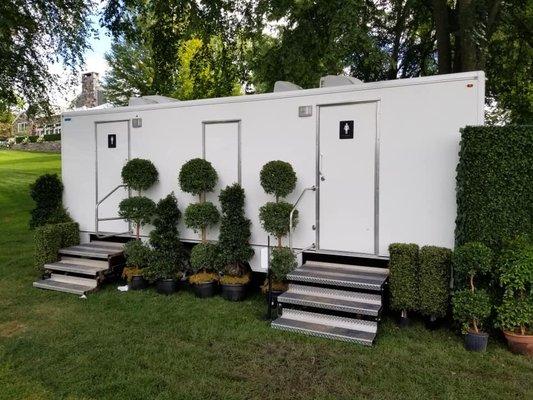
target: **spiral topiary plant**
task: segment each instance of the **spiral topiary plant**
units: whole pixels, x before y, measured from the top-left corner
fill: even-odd
[[[219,259],[223,269],[224,274],[221,283],[244,284],[250,279],[247,274],[246,263],[253,256],[254,252],[249,243],[251,234],[250,227],[251,221],[245,217],[244,212],[245,194],[243,188],[236,182],[233,186],[228,186],[220,193],[219,198],[222,210],[222,215],[218,246],[219,248]]]

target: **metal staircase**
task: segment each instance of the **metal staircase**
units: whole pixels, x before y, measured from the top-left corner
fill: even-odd
[[[82,244],[66,248],[59,251],[60,260],[56,262],[47,264],[44,267],[46,277],[33,283],[33,287],[44,289],[65,292],[80,295],[96,290],[101,283],[110,275],[116,273],[119,268],[123,267],[124,263],[123,247],[124,243],[105,241],[94,241]]]
[[[371,346],[376,338],[379,318],[382,308],[383,290],[388,278],[389,270],[386,268],[346,264],[331,262],[309,260],[288,275],[289,289],[278,297],[278,303],[282,311],[282,315],[272,322],[272,327],[279,329],[340,340],[359,343],[365,345]]]

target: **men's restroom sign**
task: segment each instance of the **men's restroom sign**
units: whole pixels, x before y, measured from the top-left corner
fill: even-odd
[[[340,121],[339,126],[339,138],[342,139],[353,139],[354,137],[354,122],[355,121],[352,120],[348,121]]]
[[[108,134],[108,148],[116,148],[116,134]]]

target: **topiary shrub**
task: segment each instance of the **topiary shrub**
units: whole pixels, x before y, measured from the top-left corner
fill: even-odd
[[[407,312],[417,310],[419,303],[419,287],[418,276],[419,254],[419,247],[415,244],[394,243],[389,246],[390,262],[389,260],[390,275],[389,279],[390,283],[391,301],[391,308],[402,312],[402,318],[407,318]]]
[[[272,249],[270,264],[270,268],[272,275],[273,280],[278,283],[285,282],[288,273],[292,272],[296,268],[297,264],[295,255],[290,249],[285,247]]]
[[[222,211],[222,215],[218,246],[219,248],[219,259],[224,271],[225,275],[235,276],[243,276],[247,273],[246,266],[247,261],[253,256],[254,252],[249,243],[251,234],[250,227],[251,221],[245,217],[244,212],[245,194],[243,188],[236,183],[231,186],[227,186],[219,195]]]
[[[219,261],[218,249],[216,245],[211,243],[200,243],[195,245],[191,251],[190,260],[191,269],[194,274],[188,279],[191,283],[195,284],[199,283],[210,282],[218,278],[216,271],[218,271],[220,266]]]
[[[452,260],[454,276],[454,280],[467,284],[470,289],[458,290],[453,294],[452,303],[452,309],[455,320],[461,324],[463,332],[474,331],[472,332],[479,333],[483,323],[490,315],[492,308],[491,300],[488,294],[482,290],[476,290],[475,283],[476,276],[486,274],[491,271],[492,261],[492,252],[488,247],[481,243],[477,242],[471,242],[457,248],[453,254]]]
[[[140,240],[140,228],[145,225],[151,222],[152,217],[155,212],[156,206],[152,200],[142,196],[134,196],[136,197],[127,198],[121,201],[119,205],[119,216],[134,224],[136,228],[136,238]]]
[[[135,190],[141,193],[141,191],[146,190],[158,181],[158,171],[152,162],[145,159],[135,158],[128,161],[122,169],[121,174],[123,182],[126,185],[131,189]]]
[[[281,198],[286,196],[294,190],[297,180],[296,174],[290,163],[278,160],[276,161],[271,161],[264,165],[260,173],[260,183],[266,193],[273,194],[276,198],[276,203]]]
[[[124,247],[124,253],[126,261],[126,267],[123,271],[123,275],[130,283],[132,276],[139,276],[143,275],[143,269],[149,265],[152,254],[152,250],[144,243],[140,240],[133,240],[126,243]]]
[[[80,235],[79,230],[79,225],[74,222],[68,222],[66,223],[52,224],[46,225],[36,228],[34,238],[34,263],[37,268],[41,269],[45,264],[55,262],[59,259],[58,254],[60,249],[72,246],[79,244]]]
[[[31,215],[29,225],[31,229],[47,224],[54,224],[66,222],[72,222],[72,220],[64,208],[62,204],[63,185],[57,174],[45,174],[36,179],[34,183],[30,185],[30,195],[35,203],[35,208],[31,211]]]
[[[264,229],[269,233],[277,238],[279,248],[282,248],[282,238],[289,233],[289,218],[293,205],[279,199],[288,195],[294,190],[297,180],[296,175],[292,167],[288,162],[279,161],[271,161],[264,165],[260,173],[260,181],[262,186],[266,192],[275,196],[276,202],[271,202],[267,203],[260,208],[259,218]],[[297,223],[297,210],[293,215],[293,228]]]
[[[178,207],[176,197],[172,193],[159,201],[156,207],[153,222],[154,228],[150,233],[150,244],[153,250],[147,268],[144,269],[143,276],[151,282],[161,279],[173,279],[182,275],[185,268],[185,256],[183,247],[179,238],[179,234],[177,226],[181,213]]]
[[[211,192],[216,186],[218,179],[217,173],[209,161],[199,158],[195,158],[185,163],[182,167],[179,174],[179,182],[181,189],[185,192],[200,196],[207,192]]]
[[[533,330],[533,244],[528,236],[521,236],[506,245],[500,256],[498,261],[499,283],[504,291],[501,305],[497,307],[497,317],[495,325],[505,331],[522,335],[531,335]]]
[[[450,284],[452,251],[446,248],[433,246],[425,246],[420,249],[419,256],[420,269],[419,270],[419,309],[422,314],[431,318],[444,317],[448,309],[450,296]]]
[[[186,226],[192,229],[196,232],[205,232],[208,227],[212,226],[217,224],[220,218],[218,210],[214,204],[210,202],[205,202],[201,203],[194,203],[189,205],[186,210],[184,218]],[[201,239],[204,239],[203,235]]]

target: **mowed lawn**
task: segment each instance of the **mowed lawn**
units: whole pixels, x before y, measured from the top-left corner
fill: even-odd
[[[262,319],[265,309],[264,299],[257,295],[241,303],[230,303],[220,298],[198,299],[186,291],[166,298],[151,291],[121,293],[112,284],[84,300],[72,295],[33,289],[32,282],[37,276],[32,260],[32,234],[27,227],[28,214],[32,207],[27,186],[41,173],[61,171],[59,155],[8,151],[0,152],[0,399],[342,399],[533,399],[533,361],[508,353],[504,346],[492,339],[486,354],[472,354],[463,350],[461,338],[446,328],[430,333],[420,323],[401,331],[390,319],[382,323],[376,345],[372,348],[275,331]]]

